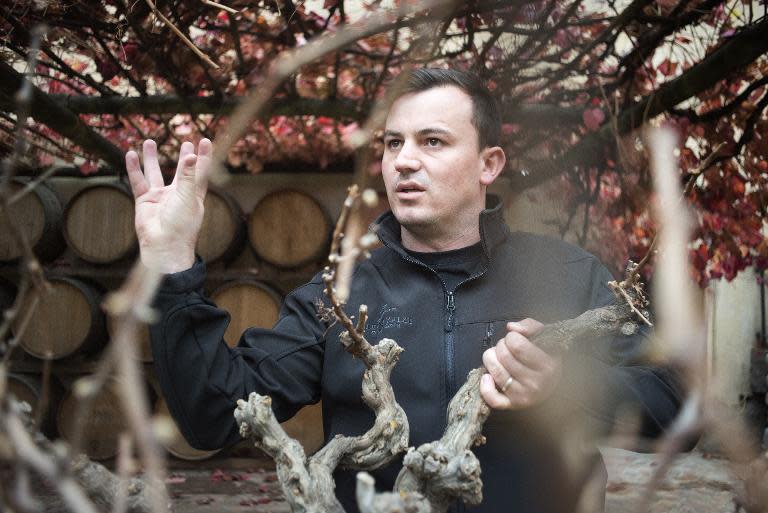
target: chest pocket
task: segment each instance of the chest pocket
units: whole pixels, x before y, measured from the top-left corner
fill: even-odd
[[[506,322],[519,319],[511,318],[509,319],[498,319],[460,324],[456,325],[456,335],[454,343],[456,357],[455,361],[455,374],[458,383],[463,383],[470,370],[482,366],[482,355],[484,351],[493,346],[506,334]]]

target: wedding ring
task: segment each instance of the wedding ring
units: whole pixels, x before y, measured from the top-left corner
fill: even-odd
[[[505,382],[501,389],[501,390],[504,394],[508,388],[513,384],[515,380],[510,376]]]

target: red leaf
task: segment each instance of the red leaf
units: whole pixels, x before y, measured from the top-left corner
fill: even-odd
[[[589,130],[594,131],[599,129],[599,128],[605,120],[605,115],[601,108],[593,108],[592,109],[588,109],[583,113],[582,117],[584,124]]]
[[[84,175],[88,175],[96,173],[98,170],[98,166],[96,162],[90,160],[86,160],[80,167],[81,173]]]
[[[139,55],[139,47],[137,43],[132,41],[128,41],[121,46],[122,50],[120,56],[126,63],[132,64],[136,59]]]
[[[114,77],[120,70],[111,60],[105,60],[95,59],[97,71],[101,74],[104,81],[107,81]]]
[[[667,77],[674,75],[677,68],[678,64],[674,62],[672,62],[668,59],[667,59],[660,63],[658,67],[658,71],[663,75]]]
[[[734,192],[740,196],[744,194],[745,190],[745,185],[743,181],[739,178],[734,176],[731,181],[732,188]]]

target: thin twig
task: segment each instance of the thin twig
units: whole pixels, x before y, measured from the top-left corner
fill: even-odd
[[[190,49],[208,65],[215,69],[219,69],[219,66],[211,60],[208,56],[195,46],[193,42],[182,32],[165,16],[157,8],[152,0],[145,0],[155,15],[165,23]]]
[[[203,4],[213,7],[221,9],[229,13],[234,14],[238,14],[240,11],[237,10],[222,4],[216,2],[211,0],[201,0]]]
[[[25,196],[30,193],[37,187],[55,174],[60,168],[56,166],[52,166],[35,179],[29,182],[22,188],[10,197],[7,202],[7,205],[10,206],[20,200]]]
[[[725,145],[724,141],[716,145],[702,163],[696,169],[691,171],[691,176],[686,183],[679,201],[681,203],[689,196],[695,183],[701,174],[705,172],[712,164],[717,157],[719,150]],[[655,251],[658,240],[658,231],[654,236],[645,254],[631,273],[629,277],[630,280],[634,278],[648,261],[650,257]]]
[[[51,455],[44,452],[38,447],[24,427],[19,417],[8,410],[2,422],[4,427],[3,431],[9,438],[19,462],[32,469],[47,479],[57,490],[60,496],[70,510],[80,513],[98,513],[93,505],[77,482],[71,477],[62,472],[62,463],[55,460]]]
[[[167,511],[168,497],[164,484],[165,466],[161,456],[162,451],[149,420],[151,410],[146,397],[142,392],[143,388],[140,369],[138,367],[138,334],[144,323],[152,321],[151,303],[163,275],[147,268],[138,260],[125,283],[118,291],[111,294],[105,302],[105,308],[117,321],[117,327],[112,343],[116,348],[117,366],[119,374],[122,378],[119,382],[123,408],[129,425],[136,439],[139,451],[144,465],[151,507],[155,513]]]
[[[118,444],[118,448],[116,468],[119,486],[116,492],[111,512],[114,513],[125,513],[128,506],[128,485],[130,474],[132,470],[132,439],[126,432],[119,435]]]
[[[210,176],[213,181],[221,180],[225,162],[230,148],[242,137],[254,118],[259,117],[279,86],[292,74],[303,66],[356,41],[391,28],[394,21],[432,9],[428,20],[438,19],[450,12],[454,2],[446,2],[439,0],[427,0],[415,3],[401,2],[397,9],[378,11],[358,23],[344,25],[342,29],[331,34],[318,37],[306,45],[291,52],[283,52],[272,65],[269,73],[264,81],[250,91],[249,95],[232,115],[226,131],[217,141],[212,159]]]
[[[610,286],[612,290],[618,292],[627,303],[630,307],[633,313],[639,317],[644,323],[650,327],[653,327],[653,325],[640,310],[636,307],[632,298],[628,294],[625,289],[621,284],[614,282],[609,282],[609,286]]]

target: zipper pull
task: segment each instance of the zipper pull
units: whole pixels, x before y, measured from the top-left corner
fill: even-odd
[[[487,349],[489,348],[491,343],[491,339],[494,333],[494,327],[492,322],[489,322],[487,326],[485,338],[483,339],[482,346],[483,349]]]
[[[448,332],[452,331],[453,327],[455,307],[455,298],[453,292],[447,292],[447,303],[446,307],[448,313],[446,323],[446,331]]]

